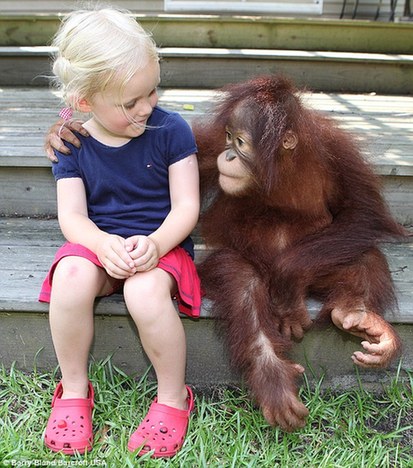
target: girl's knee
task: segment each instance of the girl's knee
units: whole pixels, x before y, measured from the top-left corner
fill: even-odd
[[[138,273],[125,281],[124,288],[124,296],[129,311],[134,318],[137,314],[142,317],[146,314],[153,318],[157,317],[157,312],[161,313],[172,304],[172,297],[175,281],[169,274],[162,270],[157,269],[142,273]]]
[[[102,287],[104,281],[104,276],[101,269],[88,260],[81,257],[70,256],[62,258],[57,265],[53,275],[50,308],[51,311],[58,310],[70,310],[72,314],[74,310],[82,311],[91,309],[95,299]]]
[[[59,284],[63,284],[68,288],[75,288],[80,287],[83,289],[97,281],[98,275],[98,267],[85,258],[73,256],[69,256],[61,259],[55,269],[53,276],[53,287]]]

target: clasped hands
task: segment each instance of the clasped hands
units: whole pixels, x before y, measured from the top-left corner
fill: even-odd
[[[118,279],[126,279],[138,272],[143,272],[148,271],[156,267],[159,261],[159,252],[158,247],[153,239],[147,236],[141,235],[135,235],[125,239],[120,236],[111,234],[106,234],[98,243],[96,250],[96,255],[106,271],[112,277]]]

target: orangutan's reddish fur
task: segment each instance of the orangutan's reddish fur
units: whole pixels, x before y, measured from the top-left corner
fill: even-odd
[[[393,333],[394,347],[379,365],[386,366],[399,350],[400,343],[394,331],[380,316],[395,306],[395,294],[386,259],[377,247],[377,243],[405,236],[405,231],[391,216],[381,194],[380,181],[362,157],[353,137],[341,130],[334,120],[303,105],[299,94],[289,80],[281,77],[264,77],[226,87],[214,111],[208,118],[193,125],[197,141],[203,193],[210,198],[201,220],[202,234],[206,244],[214,250],[202,263],[199,269],[206,294],[213,302],[214,313],[222,327],[232,362],[241,373],[268,421],[288,431],[304,425],[307,410],[297,398],[296,379],[302,370],[285,356],[291,345],[291,336],[300,338],[310,324],[305,301],[310,294],[322,300],[320,318],[329,318],[334,309],[345,316],[348,312],[365,310],[378,326]],[[225,149],[225,127],[234,110],[240,103],[247,108],[246,123],[252,135],[255,157],[248,165],[252,183],[244,195],[235,197],[222,192],[218,182],[217,158]],[[298,138],[298,145],[292,150],[283,148],[283,138],[290,129]]]

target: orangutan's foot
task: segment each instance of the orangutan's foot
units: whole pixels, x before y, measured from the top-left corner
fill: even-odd
[[[285,313],[279,320],[278,328],[281,334],[286,340],[294,339],[298,341],[302,339],[306,331],[311,327],[313,322],[308,313],[306,307],[295,311],[295,313],[290,315]]]
[[[296,394],[287,391],[282,394],[281,401],[278,402],[276,407],[262,407],[263,416],[270,425],[275,426],[279,426],[283,431],[290,432],[305,426],[307,417],[309,413],[308,409],[305,406],[298,398]]]
[[[303,403],[299,400],[296,387],[291,383],[295,380],[295,376],[292,380],[286,379],[285,381],[279,380],[277,384],[279,388],[275,395],[272,393],[275,397],[274,401],[268,401],[271,399],[266,397],[266,402],[260,405],[265,419],[270,425],[279,427],[286,432],[290,432],[305,426],[307,417],[309,412]],[[303,373],[304,369],[300,364],[294,363],[288,363],[285,371],[297,376]]]

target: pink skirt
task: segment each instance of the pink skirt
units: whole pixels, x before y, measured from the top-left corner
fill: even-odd
[[[158,267],[172,275],[176,281],[178,289],[176,296],[178,311],[191,317],[199,317],[201,306],[201,291],[200,280],[194,263],[191,257],[182,247],[178,246],[172,250],[159,260]],[[39,296],[39,302],[50,302],[50,298],[54,271],[59,261],[63,258],[69,256],[77,256],[85,258],[101,268],[103,267],[96,255],[92,251],[81,245],[67,242],[57,251],[52,265],[43,283]],[[125,281],[119,279],[119,283],[109,295],[120,291]]]

